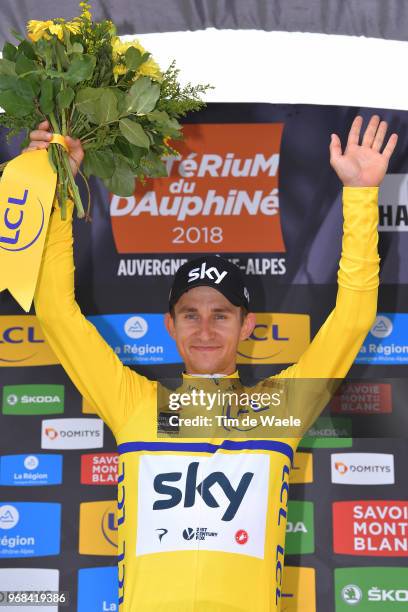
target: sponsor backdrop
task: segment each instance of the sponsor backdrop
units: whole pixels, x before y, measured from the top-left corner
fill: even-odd
[[[75,221],[77,298],[82,309],[124,363],[151,377],[164,378],[179,374],[182,366],[174,342],[166,335],[163,319],[172,278],[179,265],[197,253],[212,252],[231,258],[246,273],[257,322],[253,335],[239,346],[240,375],[246,381],[272,374],[297,360],[334,306],[342,227],[341,188],[328,162],[329,133],[336,130],[343,138],[358,111],[366,118],[376,109],[285,105],[212,104],[185,122],[186,139],[177,158],[167,159],[169,177],[136,186],[133,197],[123,198],[105,192],[99,182],[92,182],[93,223]],[[313,428],[315,436],[306,436],[294,461],[289,509],[282,609],[308,611],[405,609],[408,601],[408,486],[406,442],[390,426],[388,437],[383,436],[396,413],[406,410],[406,365],[408,358],[408,268],[404,263],[408,254],[408,165],[405,155],[408,121],[406,112],[380,111],[401,137],[381,193],[379,231],[382,262],[379,314],[353,366],[350,377]],[[113,435],[78,394],[44,340],[34,313],[24,316],[10,297],[2,294],[0,320],[0,452],[0,588],[62,589],[70,592],[73,610],[92,612],[117,609],[116,520],[117,457]],[[2,159],[17,154],[17,140],[8,146],[1,133]],[[353,430],[352,417],[358,415],[359,429]],[[332,437],[336,428],[343,433],[341,438]]]

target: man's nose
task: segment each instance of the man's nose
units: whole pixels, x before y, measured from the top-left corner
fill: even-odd
[[[199,335],[201,340],[204,341],[208,341],[212,339],[214,334],[214,331],[213,326],[211,320],[204,317],[202,317],[200,321]]]

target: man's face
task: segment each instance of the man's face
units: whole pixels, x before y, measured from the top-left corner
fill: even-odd
[[[175,317],[166,314],[166,327],[171,336],[175,339],[178,350],[185,364],[187,373],[202,374],[230,374],[236,370],[236,358],[238,343],[249,336],[255,326],[255,315],[250,313],[242,320],[241,308],[233,305],[216,289],[206,286],[199,286],[184,293],[175,305],[174,309]]]

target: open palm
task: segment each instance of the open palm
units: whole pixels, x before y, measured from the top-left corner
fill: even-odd
[[[363,137],[361,145],[359,143],[361,127],[364,119],[358,115],[354,120],[350,130],[345,151],[342,154],[341,143],[337,134],[332,134],[330,146],[330,162],[344,186],[361,187],[368,187],[379,186],[387,171],[389,160],[395,148],[398,139],[397,134],[392,134],[382,152],[381,151],[387,130],[387,122],[381,121],[378,115],[372,115]]]

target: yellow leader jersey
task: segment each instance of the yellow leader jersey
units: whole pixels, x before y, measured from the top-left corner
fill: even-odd
[[[61,221],[59,211],[53,211],[35,298],[36,312],[47,340],[75,385],[114,433],[120,453],[117,520],[118,528],[119,599],[121,612],[271,612],[280,610],[289,474],[299,438],[261,439],[191,439],[164,440],[157,436],[156,383],[126,367],[81,312],[75,300],[71,221]],[[378,250],[378,188],[347,188],[343,190],[344,228],[336,305],[298,362],[271,378],[344,378],[376,317],[379,263]]]

